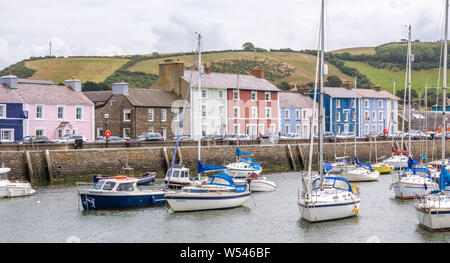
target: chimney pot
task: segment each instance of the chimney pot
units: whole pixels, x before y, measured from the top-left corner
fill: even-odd
[[[208,74],[211,73],[211,68],[209,67],[205,67],[204,70],[204,72]]]
[[[81,91],[81,81],[76,79],[75,80],[73,76],[71,80],[67,80],[64,82],[65,86],[71,87],[74,91],[79,92]]]
[[[259,69],[255,69],[251,71],[251,75],[254,75],[255,77],[263,79],[264,77],[264,70]]]
[[[6,76],[4,76],[0,78],[0,83],[6,84],[9,88],[13,89],[17,89],[18,85],[18,78],[10,73]]]
[[[128,83],[121,81],[122,82],[113,83],[112,86],[112,94],[128,95]]]

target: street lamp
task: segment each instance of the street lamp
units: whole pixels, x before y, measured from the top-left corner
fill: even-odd
[[[106,144],[106,148],[108,148],[108,144],[109,136],[106,136],[106,132],[109,131],[108,128],[108,124],[109,114],[105,113],[104,116],[106,123],[105,138],[106,138],[105,142]]]

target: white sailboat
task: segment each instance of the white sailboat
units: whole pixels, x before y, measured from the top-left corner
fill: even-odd
[[[447,93],[446,95],[447,83],[447,63],[448,19],[448,9],[449,1],[445,0],[445,9],[444,52],[444,56],[443,89],[443,108],[442,141],[441,152],[442,150],[441,163],[442,161],[441,172],[439,178],[439,188],[437,191],[433,191],[430,195],[416,199],[414,206],[416,212],[416,216],[419,222],[420,226],[430,231],[436,232],[437,231],[446,231],[450,230],[450,198],[445,191],[450,184],[450,176],[446,168],[445,163],[446,159],[445,156],[446,128],[447,128],[445,115],[446,107],[446,101]]]
[[[0,198],[4,198],[17,197],[31,195],[35,193],[35,189],[32,189],[31,184],[28,182],[13,182],[9,181],[7,177],[7,173],[11,170],[10,168],[2,167],[0,169]]]
[[[324,131],[323,118],[323,94],[324,72],[324,0],[322,0],[321,16],[320,53],[320,67],[318,62],[316,69],[316,82],[314,92],[314,101],[313,112],[315,112],[317,91],[317,72],[320,68],[319,117],[319,171],[320,177],[312,180],[312,171],[313,137],[310,133],[310,143],[308,171],[302,175],[302,190],[299,194],[297,203],[302,218],[307,221],[312,222],[316,222],[339,219],[357,215],[360,202],[359,193],[355,193],[352,186],[345,178],[325,176],[324,170],[323,153],[323,135]],[[317,59],[319,61],[319,51]]]
[[[403,171],[399,171],[397,174],[393,175],[393,179],[391,185],[391,189],[393,189],[396,198],[405,199],[409,199],[414,198],[417,196],[424,196],[429,194],[430,192],[438,189],[437,183],[433,181],[430,175],[425,175],[422,173],[422,169],[413,167],[415,164],[412,158],[411,149],[411,133],[409,133],[408,143],[410,151],[408,152],[409,156],[407,163],[407,169]],[[411,131],[411,64],[412,60],[411,49],[411,26],[409,26],[408,41],[407,66],[408,78],[408,84],[409,102],[408,106],[409,110],[409,115],[408,130]]]
[[[230,175],[223,173],[213,175],[208,176],[205,182],[183,187],[180,192],[174,192],[165,194],[166,201],[174,212],[189,211],[193,211],[230,208],[241,206],[249,200],[251,193],[246,180],[241,184],[237,184]],[[199,138],[198,151],[198,172],[199,176],[208,171],[213,171],[224,170],[227,168],[223,166],[206,165],[201,163],[201,141]],[[198,33],[198,49],[199,59],[198,66],[200,74],[201,60],[201,48],[200,50],[201,35]],[[200,76],[199,77],[199,101],[201,97],[201,87]]]

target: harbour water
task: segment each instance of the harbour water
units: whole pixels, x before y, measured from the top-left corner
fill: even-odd
[[[278,187],[277,191],[265,193],[254,193],[252,198],[242,207],[226,210],[177,213],[173,213],[168,206],[130,210],[108,211],[93,211],[83,212],[80,208],[75,186],[71,185],[37,187],[35,196],[0,200],[0,242],[168,242],[179,242],[262,243],[342,242],[450,242],[450,233],[429,233],[419,226],[416,219],[412,200],[397,200],[393,198],[393,192],[389,189],[391,175],[381,175],[378,182],[359,183],[361,195],[361,203],[359,216],[342,220],[318,223],[308,223],[301,220],[297,205],[297,194],[301,183],[299,173],[279,173],[265,175],[276,183]],[[162,179],[157,179],[155,186],[163,186]]]

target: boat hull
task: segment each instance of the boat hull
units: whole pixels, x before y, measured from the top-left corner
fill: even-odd
[[[267,192],[274,191],[276,190],[276,186],[274,182],[267,180],[252,180],[250,183],[250,191],[253,192]]]
[[[245,192],[241,193],[228,194],[220,193],[215,193],[201,194],[193,195],[195,194],[184,193],[166,194],[166,199],[171,208],[175,212],[180,212],[206,210],[221,209],[225,209],[237,207],[242,206],[250,197],[250,192]]]
[[[224,172],[235,178],[241,179],[247,177],[254,173],[257,175],[259,175],[262,171],[262,169],[240,169],[230,168],[230,167]]]
[[[387,174],[391,173],[394,169],[394,167],[392,166],[387,166],[389,165],[383,166],[379,166],[373,165],[372,168],[377,171],[381,174]]]
[[[425,189],[424,181],[420,182],[421,181],[415,182],[405,182],[401,180],[396,182],[392,183],[392,188],[394,192],[395,198],[402,199],[412,199],[416,197],[420,197],[425,196],[431,193],[431,191],[436,190],[437,190],[437,187],[433,187],[433,185],[428,183],[427,182],[427,186]]]
[[[310,222],[315,222],[335,220],[349,217],[356,216],[358,212],[359,208],[359,201],[354,202],[350,201],[341,202],[324,204],[317,204],[307,203],[299,201],[298,205],[300,213],[303,219]]]
[[[123,209],[138,208],[149,207],[159,205],[164,205],[166,202],[164,195],[165,193],[161,191],[160,193],[159,191],[155,193],[142,194],[138,195],[117,195],[113,194],[109,195],[102,193],[84,192],[80,192],[79,195],[84,210],[93,210],[116,209]]]
[[[16,187],[0,186],[0,198],[6,198],[19,197],[33,195],[35,192],[35,190],[30,187]]]

